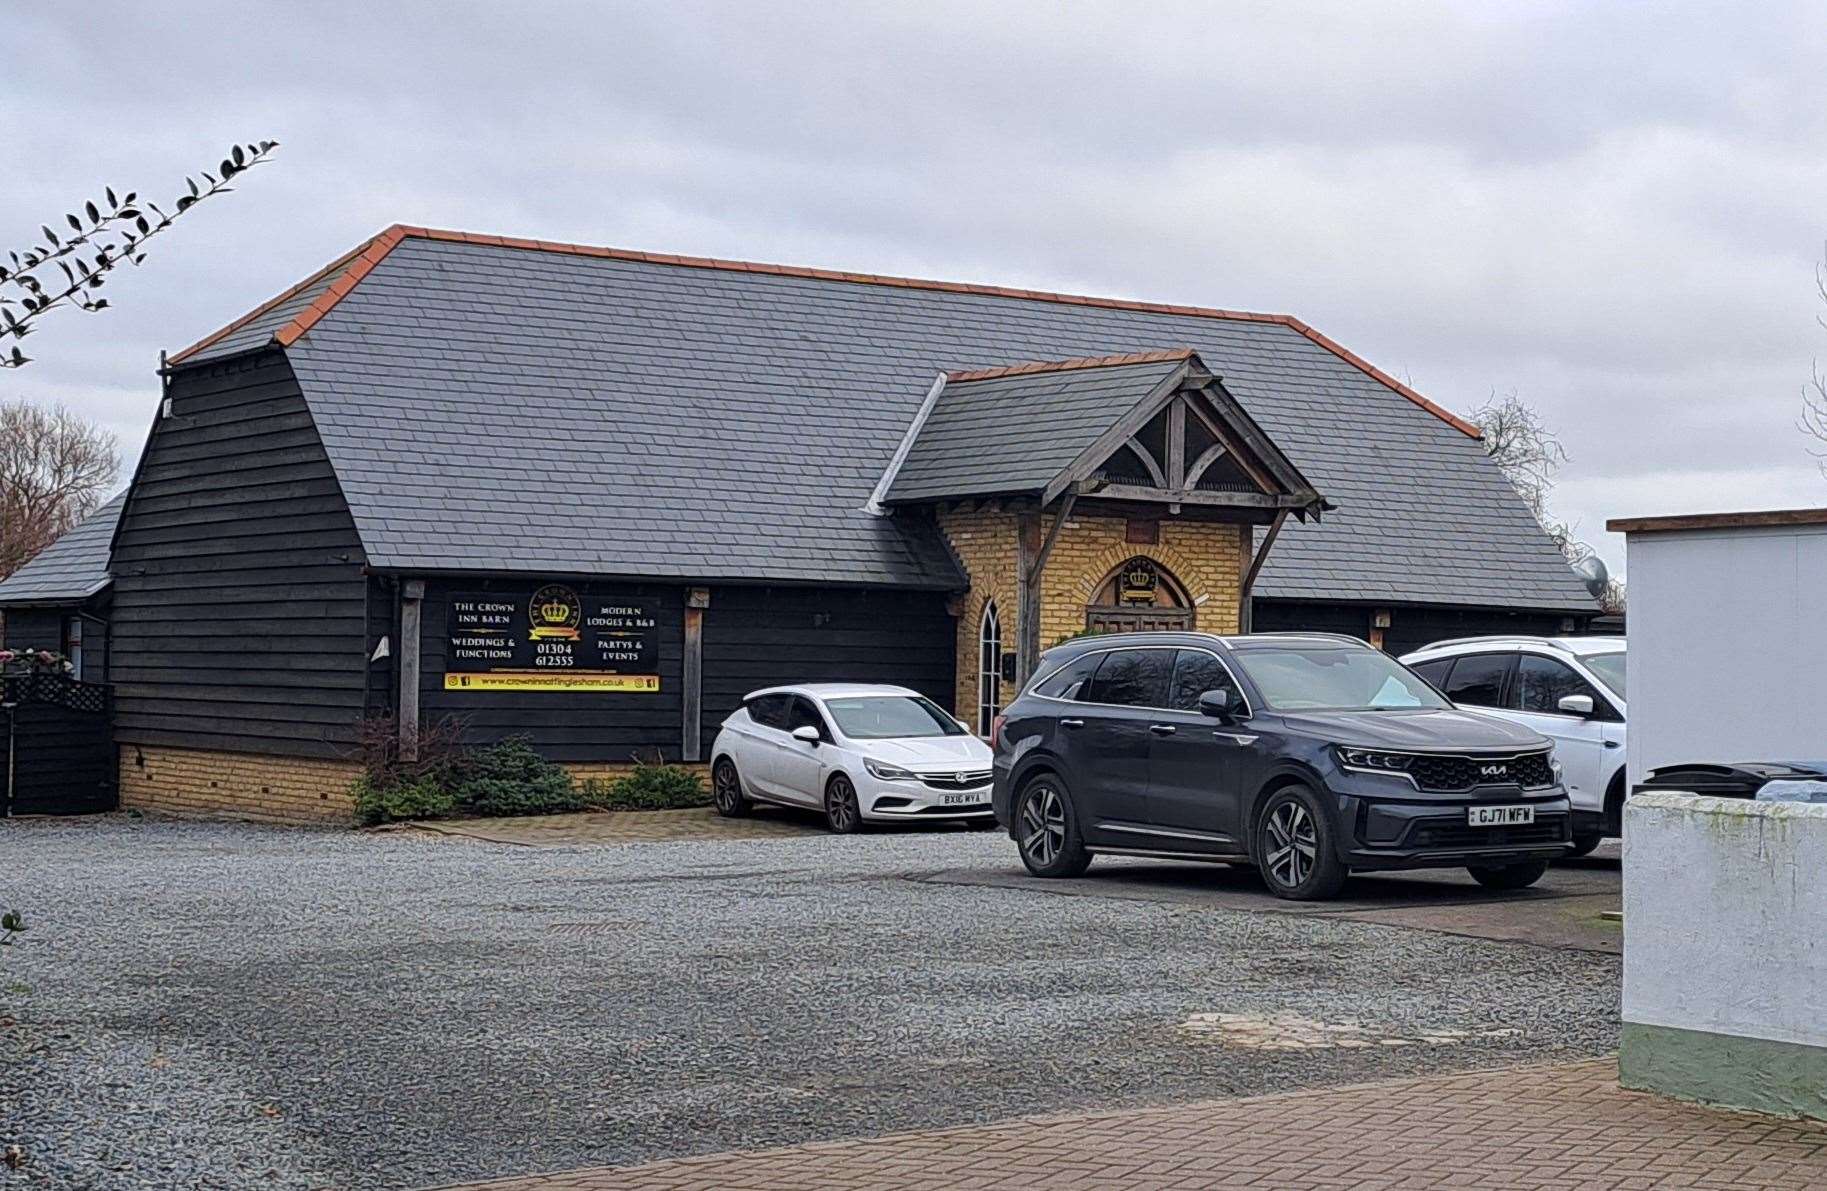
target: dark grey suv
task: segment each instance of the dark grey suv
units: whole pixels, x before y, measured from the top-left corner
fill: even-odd
[[[1526,727],[1458,710],[1419,676],[1359,640],[1325,635],[1272,634],[1227,638],[1195,633],[1153,633],[1080,638],[1044,653],[1033,679],[996,723],[992,806],[1032,873],[1049,877],[1079,876],[1097,853],[1254,863],[1275,895],[1302,900],[1335,896],[1349,872],[1463,865],[1488,888],[1515,889],[1531,885],[1570,844],[1570,807],[1547,739]]]

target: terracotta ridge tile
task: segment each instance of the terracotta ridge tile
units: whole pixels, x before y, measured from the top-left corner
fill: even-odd
[[[948,383],[964,383],[1027,374],[1071,371],[1182,360],[1193,357],[1196,353],[1191,347],[1096,357],[1085,357],[1054,361],[1034,361],[974,370],[948,371],[945,376]]]

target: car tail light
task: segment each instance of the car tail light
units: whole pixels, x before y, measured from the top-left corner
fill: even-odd
[[[993,750],[999,748],[1001,735],[1006,716],[999,714],[993,717],[988,741]]]

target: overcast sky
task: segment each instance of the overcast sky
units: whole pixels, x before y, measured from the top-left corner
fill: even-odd
[[[1617,567],[1623,551],[1602,522],[1626,514],[1827,504],[1827,484],[1795,423],[1813,358],[1827,355],[1814,274],[1827,229],[1827,6],[1807,3],[1712,4],[1012,3],[290,3],[6,4],[0,19],[8,157],[0,190],[0,231],[11,248],[107,183],[166,198],[234,141],[281,140],[277,158],[162,236],[144,268],[109,285],[114,311],[56,316],[28,344],[38,362],[0,377],[0,393],[66,403],[112,427],[131,465],[156,405],[156,354],[199,338],[391,222],[1292,313],[1458,412],[1512,389],[1543,412],[1571,455],[1553,503]]]

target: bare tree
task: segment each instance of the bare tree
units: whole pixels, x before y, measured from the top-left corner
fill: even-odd
[[[1486,453],[1494,460],[1571,566],[1595,554],[1592,547],[1575,537],[1574,526],[1553,516],[1547,504],[1558,472],[1569,456],[1539,413],[1513,392],[1500,397],[1494,392],[1486,404],[1471,413],[1470,418],[1481,429]],[[1606,611],[1622,611],[1625,598],[1623,584],[1613,578],[1599,599]]]
[[[0,368],[17,368],[31,361],[18,346],[45,314],[65,306],[96,313],[110,304],[98,294],[109,272],[123,263],[137,266],[146,259],[145,245],[198,203],[231,190],[229,180],[265,161],[278,143],[265,140],[257,144],[235,145],[214,171],[201,171],[202,182],[187,176],[185,193],[169,204],[169,212],[155,203],[141,201],[136,191],[120,194],[106,186],[101,203],[91,199],[64,216],[61,234],[48,223],[40,227],[40,235],[26,249],[9,251],[0,266]]]
[[[1486,404],[1471,413],[1470,420],[1482,430],[1485,449],[1571,563],[1575,563],[1592,553],[1591,548],[1573,538],[1572,526],[1553,517],[1547,505],[1557,473],[1567,459],[1566,451],[1540,414],[1512,391],[1500,398],[1494,392]]]
[[[1812,366],[1810,382],[1803,392],[1803,406],[1800,422],[1803,431],[1817,440],[1827,444],[1827,376],[1818,360]],[[1827,262],[1817,263],[1815,271],[1817,293],[1823,304],[1827,304]],[[1827,449],[1810,448],[1810,453],[1816,457],[1823,472],[1827,475]],[[1827,316],[1817,314],[1817,322],[1827,329]]]
[[[119,476],[118,445],[112,434],[61,406],[48,408],[22,401],[0,402],[0,580],[5,578],[93,511]]]

